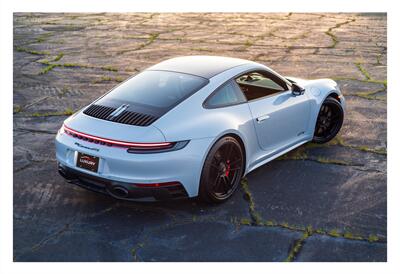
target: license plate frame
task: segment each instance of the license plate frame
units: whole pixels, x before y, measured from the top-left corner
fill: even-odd
[[[77,158],[76,165],[77,167],[97,173],[99,171],[98,170],[100,159],[99,157],[87,154],[80,152],[77,153]]]

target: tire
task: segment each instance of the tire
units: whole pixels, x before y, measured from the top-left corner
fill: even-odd
[[[321,106],[317,119],[315,128],[314,135],[312,142],[321,144],[328,142],[334,138],[340,130],[342,126],[344,118],[344,112],[342,107],[340,103],[335,99],[331,97],[327,97]]]
[[[233,195],[239,184],[244,172],[244,152],[239,142],[233,137],[228,136],[222,138],[216,142],[210,150],[206,158],[201,174],[199,192],[199,198],[203,201],[210,203],[220,203],[226,201]]]

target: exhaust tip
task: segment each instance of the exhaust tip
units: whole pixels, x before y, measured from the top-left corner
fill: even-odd
[[[60,164],[58,167],[58,173],[68,182],[76,181],[78,179],[70,173],[65,170]]]
[[[125,187],[119,186],[115,186],[111,188],[110,192],[115,196],[119,198],[127,198],[129,196],[129,192]]]

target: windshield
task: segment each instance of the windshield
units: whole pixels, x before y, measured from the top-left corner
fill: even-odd
[[[145,71],[135,76],[118,86],[103,98],[100,100],[113,100],[122,101],[136,105],[147,106],[158,109],[167,110],[175,106],[208,83],[207,79],[197,76],[181,73],[166,71]]]

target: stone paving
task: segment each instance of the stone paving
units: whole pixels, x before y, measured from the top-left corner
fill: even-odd
[[[386,96],[387,92],[386,71],[386,14],[344,14],[208,13],[160,14],[138,13],[108,14],[14,13],[14,20],[14,230],[14,261],[386,261],[387,224],[386,145]],[[338,82],[347,99],[347,111],[344,125],[338,137],[326,145],[307,144],[249,174],[234,197],[222,205],[212,206],[193,200],[150,203],[122,202],[67,184],[57,173],[53,138],[64,119],[131,75],[165,59],[180,55],[222,55],[254,60],[267,65],[284,75],[308,78],[332,78]]]

